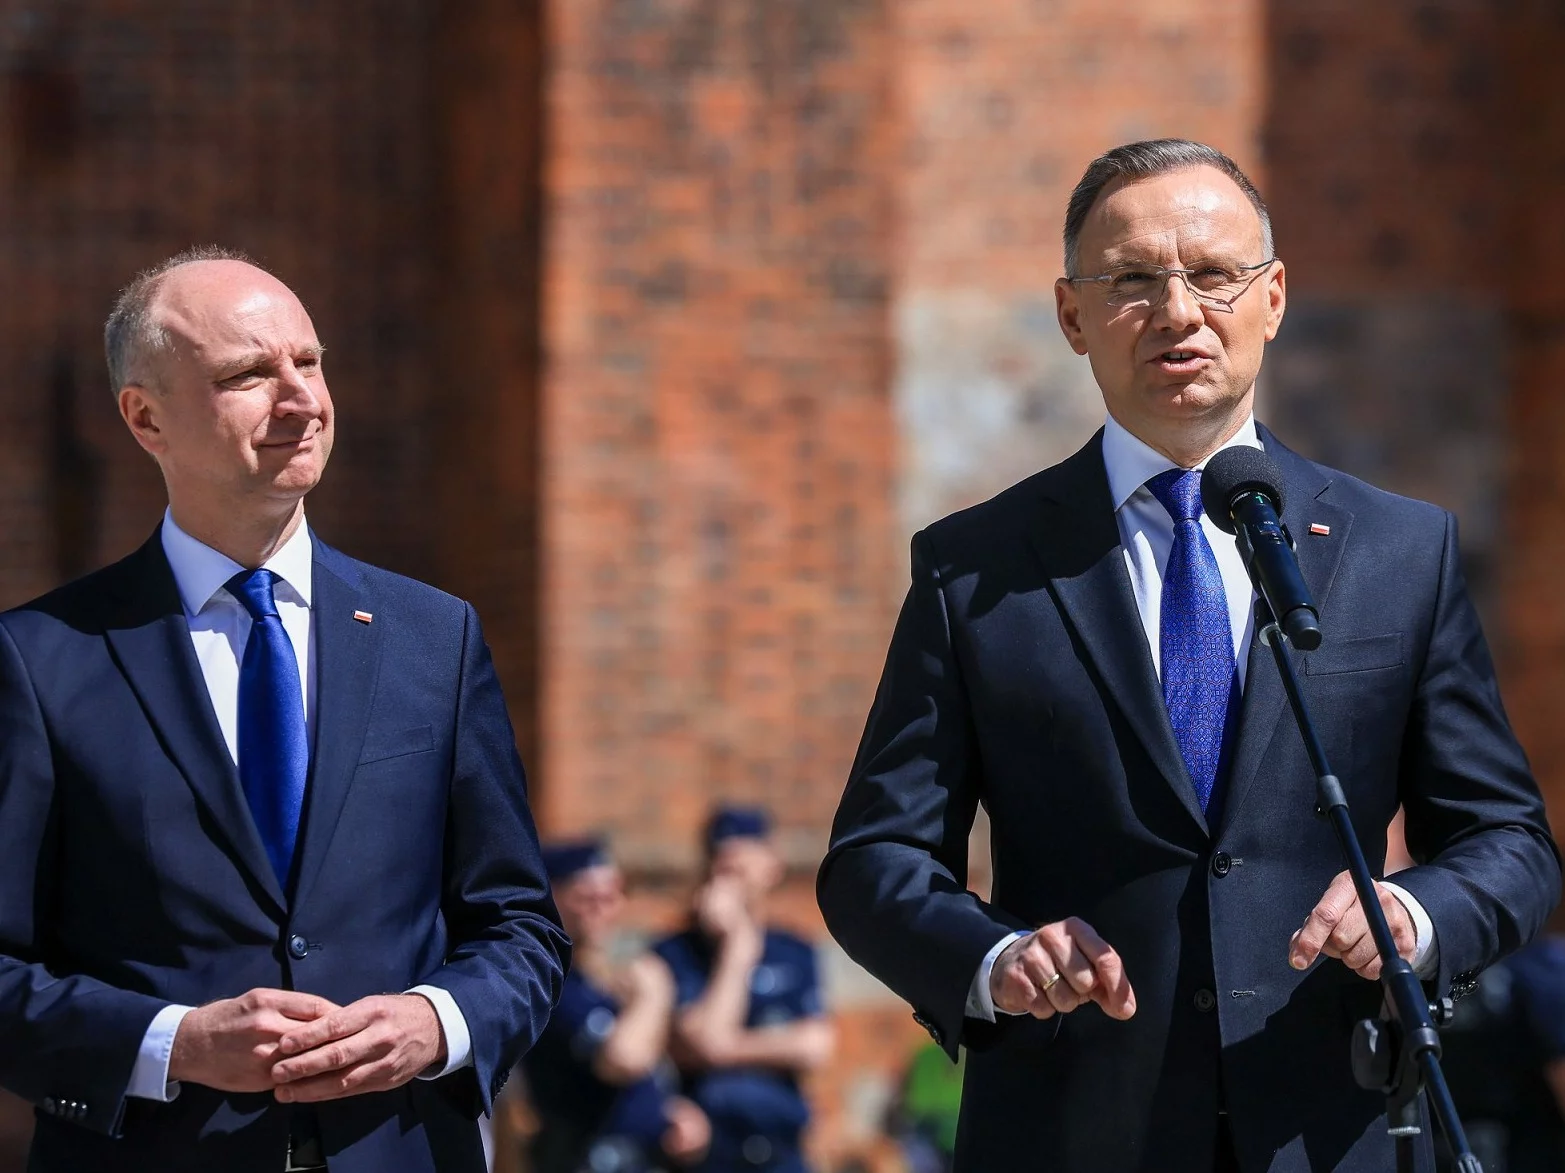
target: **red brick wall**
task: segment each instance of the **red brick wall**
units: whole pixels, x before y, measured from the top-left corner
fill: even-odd
[[[871,696],[891,618],[887,586],[900,555],[889,520],[894,433],[887,390],[886,318],[890,233],[888,28],[884,5],[863,0],[813,0],[765,5],[574,0],[551,5],[544,383],[541,811],[551,828],[608,827],[629,861],[651,869],[689,865],[707,803],[719,795],[771,805],[792,859],[816,859]]]
[[[1309,4],[1272,3],[1268,23],[1267,191],[1294,284],[1301,292],[1392,296],[1443,289],[1493,296],[1498,290],[1495,265],[1506,228],[1507,130],[1515,121],[1506,97],[1500,10],[1483,0],[1401,1],[1368,5],[1347,0],[1318,0]]]
[[[1565,723],[1561,719],[1561,696],[1565,694],[1565,612],[1561,609],[1559,584],[1565,563],[1565,530],[1558,519],[1565,504],[1565,319],[1565,285],[1553,279],[1565,257],[1565,100],[1557,84],[1559,55],[1565,50],[1565,11],[1541,0],[1512,5],[1504,26],[1504,85],[1512,127],[1504,153],[1508,221],[1495,253],[1494,267],[1501,273],[1514,344],[1515,394],[1511,405],[1510,494],[1504,534],[1508,540],[1504,598],[1510,631],[1505,665],[1510,711],[1550,801],[1556,836],[1565,835]]]
[[[435,47],[435,82],[438,128],[434,150],[439,187],[429,235],[438,243],[432,272],[433,305],[439,324],[439,365],[428,385],[428,416],[437,476],[431,478],[441,524],[433,526],[434,572],[440,585],[472,601],[481,616],[529,770],[537,766],[538,726],[539,437],[538,411],[542,310],[540,303],[543,225],[543,4],[502,0],[465,0],[439,6],[440,28]]]
[[[1393,490],[1444,504],[1459,515],[1467,566],[1496,643],[1507,643],[1508,627],[1498,594],[1511,369],[1502,262],[1510,183],[1505,128],[1512,124],[1503,57],[1503,23],[1483,0],[1365,5],[1329,0],[1311,5],[1273,4],[1269,26],[1268,192],[1289,277],[1289,315],[1267,361],[1262,411],[1285,437],[1309,454]]]

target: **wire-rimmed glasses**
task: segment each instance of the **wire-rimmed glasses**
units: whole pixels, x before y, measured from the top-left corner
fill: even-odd
[[[1139,308],[1158,304],[1162,301],[1170,276],[1178,275],[1195,298],[1204,305],[1230,311],[1232,303],[1251,285],[1262,272],[1277,261],[1276,255],[1264,261],[1248,265],[1230,265],[1219,263],[1206,263],[1194,268],[1166,267],[1134,263],[1118,266],[1102,274],[1067,278],[1072,284],[1095,284],[1103,288],[1105,304],[1120,308]]]

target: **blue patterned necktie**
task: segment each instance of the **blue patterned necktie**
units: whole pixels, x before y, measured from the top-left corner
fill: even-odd
[[[1233,639],[1225,588],[1217,561],[1200,523],[1202,512],[1200,470],[1173,469],[1149,480],[1146,485],[1174,521],[1174,539],[1163,580],[1160,614],[1160,663],[1164,698],[1179,748],[1203,811],[1207,809],[1219,779],[1235,675]]]
[[[308,765],[308,747],[302,689],[297,656],[277,611],[274,595],[275,574],[262,569],[236,575],[225,586],[251,616],[252,625],[240,668],[238,707],[238,765],[241,784],[265,849],[280,884],[286,890],[300,823]]]

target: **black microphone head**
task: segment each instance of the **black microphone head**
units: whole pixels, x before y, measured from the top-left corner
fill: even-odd
[[[1243,445],[1222,449],[1210,459],[1203,472],[1201,487],[1203,507],[1218,527],[1230,534],[1237,532],[1230,508],[1236,497],[1246,492],[1256,492],[1270,498],[1277,514],[1283,513],[1282,471],[1263,450]]]

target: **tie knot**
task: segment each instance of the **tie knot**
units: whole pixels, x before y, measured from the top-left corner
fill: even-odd
[[[1202,474],[1200,470],[1172,469],[1148,480],[1146,486],[1167,511],[1176,524],[1199,519],[1203,511],[1201,492]]]
[[[252,571],[243,571],[232,578],[225,584],[227,590],[246,610],[255,622],[267,617],[278,615],[274,594],[276,574],[263,568]]]

